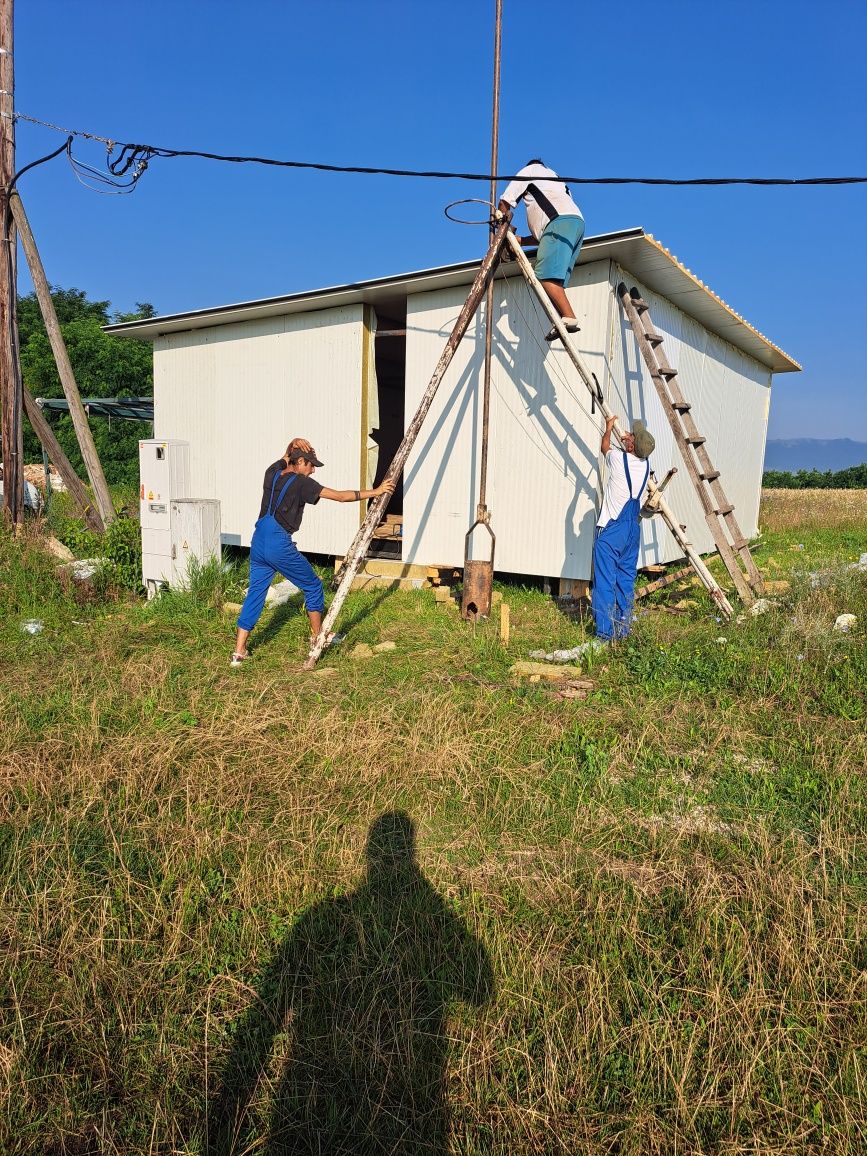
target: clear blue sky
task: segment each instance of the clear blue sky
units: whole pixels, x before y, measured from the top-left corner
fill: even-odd
[[[255,154],[346,164],[486,172],[490,154],[493,0],[248,0],[244,5],[226,0],[17,0],[16,29],[16,110],[55,123],[122,140],[233,154]],[[561,172],[601,176],[801,176],[867,174],[867,4],[862,0],[660,0],[648,5],[605,0],[505,0],[499,171],[509,173],[537,154]],[[486,232],[449,223],[442,208],[455,198],[486,194],[486,186],[450,181],[320,174],[176,159],[154,160],[132,196],[103,196],[81,187],[63,159],[25,175],[20,187],[50,280],[127,311],[143,300],[166,313],[350,282],[481,256]],[[769,436],[867,438],[867,309],[862,288],[867,260],[867,185],[846,187],[673,189],[585,186],[578,195],[590,235],[642,224],[758,329],[804,365],[804,372],[775,378]],[[62,144],[58,134],[18,122],[18,167]],[[103,146],[79,144],[80,157],[100,164]],[[20,291],[31,289],[22,267]]]

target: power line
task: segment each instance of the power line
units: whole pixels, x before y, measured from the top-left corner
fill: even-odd
[[[175,149],[152,145],[118,141],[81,130],[69,129],[16,111],[13,118],[63,133],[68,137],[76,137],[105,144],[108,151],[106,166],[112,178],[128,177],[131,188],[147,167],[150,160],[156,157],[169,159],[178,157],[195,158],[235,164],[250,164],[338,173],[436,179],[455,179],[490,182],[508,182],[515,179],[516,174],[496,175],[481,173],[386,168],[370,166],[352,166],[255,156],[234,156],[198,150]],[[721,177],[681,178],[641,177],[595,177],[558,175],[558,180],[575,185],[620,185],[681,186],[685,187],[737,185],[768,186],[823,186],[867,183],[867,176],[808,177],[804,178],[774,177]],[[68,151],[72,164],[87,168],[72,157],[71,147]],[[121,151],[114,156],[115,148]]]

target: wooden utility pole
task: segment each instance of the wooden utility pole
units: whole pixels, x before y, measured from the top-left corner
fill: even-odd
[[[49,285],[23,205],[16,190],[9,199],[11,213],[18,228],[61,382],[81,452],[94,493],[101,521],[106,525],[115,519],[115,510],[79,392],[52,299]]]
[[[0,225],[2,229],[2,242],[0,256],[0,419],[2,423],[3,495],[4,514],[17,527],[23,520],[23,437],[21,379],[18,359],[16,269],[16,233],[9,209],[9,193],[15,170],[13,20],[13,0],[0,0]]]

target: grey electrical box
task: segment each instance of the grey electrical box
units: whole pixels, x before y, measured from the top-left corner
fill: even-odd
[[[170,503],[171,576],[170,585],[181,588],[188,584],[190,562],[194,559],[200,564],[221,558],[220,502],[215,499],[173,499]]]

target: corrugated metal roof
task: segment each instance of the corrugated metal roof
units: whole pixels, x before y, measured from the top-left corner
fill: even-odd
[[[798,371],[802,367],[721,299],[654,237],[640,227],[586,238],[578,265],[610,258],[726,341],[747,353],[776,373]],[[365,302],[372,305],[393,300],[396,295],[423,292],[471,283],[481,261],[473,261],[333,287],[106,326],[105,332],[148,341],[162,335],[262,318]],[[512,272],[507,264],[504,272]]]

